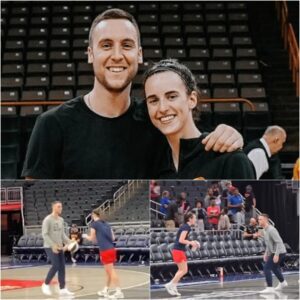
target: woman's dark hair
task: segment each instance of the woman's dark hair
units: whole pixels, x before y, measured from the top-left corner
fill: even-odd
[[[198,203],[200,203],[202,208],[203,206],[203,202],[200,200],[196,200],[195,205],[196,207]]]
[[[223,208],[223,213],[224,215],[228,213],[228,208],[226,207]]]
[[[148,78],[155,74],[170,71],[176,73],[180,77],[184,84],[186,89],[187,94],[191,94],[194,90],[195,92],[196,90],[198,99],[199,99],[200,93],[199,89],[198,89],[196,80],[194,76],[187,66],[178,62],[177,60],[173,59],[165,59],[156,63],[151,67],[144,73],[144,86]]]
[[[95,209],[91,212],[97,216],[102,219],[103,217],[102,210],[99,208],[97,208]]]
[[[193,217],[195,214],[191,212],[188,212],[188,213],[184,215],[184,223],[187,223],[192,217],[193,219]]]

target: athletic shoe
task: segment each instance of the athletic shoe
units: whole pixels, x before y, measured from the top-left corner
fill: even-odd
[[[71,259],[73,263],[76,263],[78,261],[76,259],[72,257]]]
[[[74,294],[75,293],[71,292],[66,288],[62,289],[60,289],[59,294],[61,296],[73,296]]]
[[[282,281],[284,282],[279,282],[279,283],[275,289],[277,291],[279,291],[288,286],[288,284],[286,280]]]
[[[174,290],[174,286],[172,282],[168,282],[170,283],[165,284],[165,287],[168,293],[173,296],[176,296],[176,291]]]
[[[267,294],[276,293],[275,289],[272,287],[268,287],[263,290],[258,293]]]
[[[113,294],[108,296],[109,299],[123,299],[124,297],[124,295],[122,291],[117,291]]]
[[[50,286],[44,283],[43,283],[41,287],[42,291],[43,294],[48,296],[52,295],[52,290],[51,292]]]
[[[109,298],[108,290],[101,290],[103,291],[98,291],[97,294],[98,296],[107,298],[108,296]]]
[[[182,295],[178,292],[177,287],[178,286],[173,285],[173,290],[176,296],[180,296]]]

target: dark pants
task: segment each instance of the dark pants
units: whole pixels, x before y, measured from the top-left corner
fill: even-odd
[[[47,255],[50,259],[52,266],[48,272],[47,276],[46,277],[45,284],[49,284],[54,277],[57,272],[58,272],[58,278],[60,290],[61,289],[65,288],[65,259],[64,252],[60,250],[58,254],[57,254],[53,252],[51,248],[45,248],[45,250]]]
[[[275,264],[273,261],[274,254],[270,255],[268,258],[267,262],[265,262],[264,267],[264,272],[267,284],[268,287],[272,287],[272,275],[271,271],[273,271],[273,272],[280,282],[284,282],[284,278],[280,269],[280,264],[284,261],[285,257],[285,253],[279,255],[279,259],[277,263]]]

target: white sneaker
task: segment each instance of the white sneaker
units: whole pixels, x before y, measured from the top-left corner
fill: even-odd
[[[180,296],[182,295],[178,292],[177,288],[178,287],[174,285],[173,288],[173,290],[176,296]]]
[[[98,296],[108,298],[106,297],[110,297],[109,296],[108,290],[101,290],[103,291],[98,291],[97,294]]]
[[[109,299],[123,299],[124,297],[124,295],[122,291],[117,291],[113,294],[108,296]]]
[[[42,291],[43,294],[48,296],[52,295],[52,290],[51,292],[50,286],[44,283],[43,283],[41,287]]]
[[[74,264],[75,263],[78,261],[76,259],[72,257],[71,260]]]
[[[279,283],[275,289],[277,291],[279,291],[288,286],[288,284],[286,280],[282,281],[284,282],[279,282]]]
[[[259,292],[259,293],[266,294],[276,293],[275,289],[272,287],[266,287],[265,289]]]
[[[59,295],[62,296],[73,296],[74,294],[75,293],[71,292],[66,288],[62,289],[59,290]]]
[[[172,282],[168,282],[170,283],[165,284],[165,287],[168,293],[173,296],[176,296],[176,292],[175,292],[173,283]]]

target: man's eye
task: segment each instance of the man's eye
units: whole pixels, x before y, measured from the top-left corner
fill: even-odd
[[[151,99],[147,101],[149,102],[147,103],[154,104],[158,102],[158,99]]]
[[[175,94],[171,94],[170,96],[169,94],[169,99],[173,100],[173,99],[177,98],[177,95]]]
[[[107,43],[108,44],[102,44],[102,48],[107,49],[111,47],[111,45]]]

